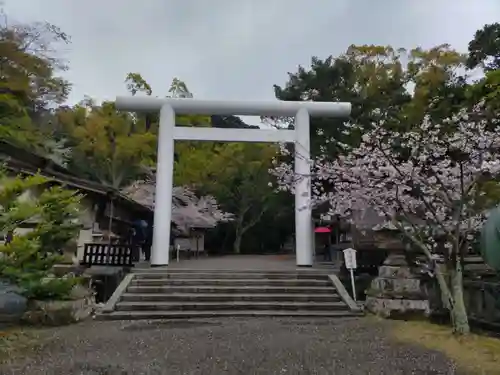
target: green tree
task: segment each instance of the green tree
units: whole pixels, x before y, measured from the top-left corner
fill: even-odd
[[[489,115],[495,117],[500,109],[500,23],[486,25],[476,32],[474,38],[470,41],[468,51],[467,67],[470,69],[481,67],[486,74],[474,83],[476,84],[470,86],[468,91],[470,103],[475,103],[481,100],[485,100],[487,107],[490,112]]]
[[[488,71],[500,69],[500,23],[494,23],[492,24],[488,24],[476,32],[473,39],[469,42],[468,51],[467,67],[471,69],[481,66],[484,70]]]
[[[388,126],[396,126],[418,124],[427,109],[430,102],[437,98],[443,102],[442,106],[435,106],[443,114],[442,108],[450,106],[463,87],[463,79],[457,72],[463,65],[465,57],[444,44],[427,50],[416,48],[411,50],[397,49],[390,46],[378,46],[372,45],[350,46],[346,52],[338,57],[330,56],[323,60],[313,56],[310,69],[299,67],[298,72],[289,74],[288,82],[283,86],[274,85],[276,97],[281,100],[344,101],[352,103],[352,111],[349,121],[368,129],[374,121],[380,121],[382,116]],[[326,147],[327,153],[334,158],[339,151],[332,143],[325,145],[324,139],[333,138],[350,144],[358,142],[360,134],[345,135],[344,119],[315,118],[311,120],[312,138],[311,150],[313,154],[324,153]],[[413,88],[411,93],[409,87]],[[454,90],[453,95],[449,95]]]
[[[51,275],[53,267],[61,258],[59,252],[68,240],[75,237],[78,232],[79,203],[82,196],[74,192],[64,191],[60,188],[54,188],[46,190],[39,199],[19,199],[23,194],[35,188],[41,188],[50,181],[39,175],[25,177],[19,176],[14,178],[8,177],[4,170],[0,170],[0,233],[11,233],[27,222],[36,222],[35,230],[24,235],[15,235],[12,241],[5,244],[0,245],[0,279],[11,282],[21,288],[21,293],[29,299],[68,299],[73,288],[79,282],[79,278],[63,277],[55,277]]]
[[[363,132],[371,128],[372,124],[383,122],[387,128],[411,128],[419,124],[426,113],[441,119],[459,109],[466,94],[465,78],[459,74],[466,58],[445,44],[426,50],[416,48],[411,50],[397,49],[390,46],[363,45],[357,46],[353,45],[343,54],[337,57],[331,56],[323,60],[313,56],[310,68],[299,67],[296,73],[289,74],[289,78],[284,86],[274,85],[276,97],[281,100],[344,101],[352,103],[352,112],[347,122],[361,126],[355,132],[347,131],[345,119],[311,118],[311,153],[313,158],[320,156],[327,159],[335,159],[342,151],[334,140],[350,145],[359,143]],[[294,151],[290,144],[287,155],[278,156],[279,161],[291,164]],[[328,181],[323,181],[324,190],[331,191]],[[432,102],[432,110],[428,109]]]
[[[80,202],[84,196],[75,191],[63,188],[59,186],[52,186],[44,191],[37,199],[37,206],[40,210],[38,217],[39,222],[34,231],[30,232],[27,236],[38,240],[40,246],[39,251],[46,253],[56,252],[62,254],[64,247],[70,240],[75,238],[81,225],[79,221],[81,210]]]
[[[41,125],[40,118],[49,111],[50,106],[62,103],[67,97],[70,87],[69,83],[56,74],[67,67],[54,53],[54,44],[62,42],[69,43],[69,37],[54,25],[47,23],[17,24],[8,24],[6,16],[0,22],[0,137],[7,139],[21,145],[43,151],[46,137],[45,130]]]
[[[144,124],[137,121],[131,114],[116,110],[113,102],[105,102],[100,105],[96,105],[91,102],[86,102],[64,111],[60,114],[59,119],[67,134],[68,143],[71,147],[72,160],[71,165],[82,173],[100,182],[118,189],[129,183],[140,174],[142,165],[152,165],[156,152],[156,135],[146,130]]]
[[[125,82],[129,91],[133,96],[139,93],[143,93],[150,97],[153,93],[152,86],[144,79],[140,73],[129,73],[126,78]],[[176,115],[176,124],[184,126],[210,126],[210,118],[201,114],[194,115]],[[179,98],[193,98],[193,94],[189,90],[185,82],[184,82],[178,78],[174,77],[169,89],[169,95],[166,97]],[[137,117],[139,121],[143,121],[147,123],[146,128],[157,132],[159,117],[159,113],[154,114],[139,114]]]
[[[175,173],[176,184],[196,186],[197,191],[214,196],[225,211],[234,214],[234,220],[228,223],[234,231],[234,240],[233,249],[235,253],[241,253],[242,238],[248,230],[255,226],[272,207],[274,193],[269,172],[273,158],[277,151],[277,147],[267,144],[233,143],[217,144],[212,147],[197,147],[182,155],[176,164]]]
[[[136,95],[138,92],[142,92],[149,96],[153,95],[152,94],[152,88],[146,80],[142,76],[140,73],[128,73],[125,80],[127,89],[132,95]]]

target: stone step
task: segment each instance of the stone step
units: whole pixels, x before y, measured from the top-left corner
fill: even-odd
[[[133,279],[130,285],[137,286],[161,286],[166,285],[189,286],[199,285],[200,286],[207,285],[218,286],[309,286],[320,287],[331,286],[331,282],[327,279],[323,280],[311,280],[307,279],[303,280],[293,279]]]
[[[198,293],[225,294],[232,293],[247,294],[254,293],[261,294],[265,293],[276,294],[281,294],[285,293],[290,294],[316,294],[314,295],[325,294],[330,295],[336,291],[331,285],[326,287],[324,286],[319,287],[307,286],[264,286],[260,285],[250,286],[214,286],[200,285],[188,286],[182,285],[136,286],[132,285],[127,288],[127,293],[135,293],[146,294],[150,293],[159,294],[188,293]]]
[[[263,302],[279,302],[283,301],[304,302],[341,302],[340,296],[336,294],[332,289],[330,294],[300,294],[296,293],[280,294],[243,294],[205,293],[201,294],[197,293],[177,293],[173,294],[161,293],[147,293],[143,294],[133,293],[126,293],[122,295],[121,301],[126,302],[141,301],[145,302],[148,301],[152,302],[157,301],[190,301],[203,302],[226,301],[240,301]]]
[[[285,270],[240,269],[242,270],[234,269],[197,269],[169,268],[167,267],[163,268],[159,267],[159,268],[154,267],[152,268],[135,268],[131,271],[136,274],[153,273],[165,273],[169,274],[178,273],[204,273],[217,274],[221,273],[232,274],[307,274],[329,275],[328,269],[320,268],[319,269],[313,268],[304,268]]]
[[[105,314],[99,314],[95,317],[99,320],[145,320],[168,319],[191,319],[241,317],[294,317],[309,318],[313,317],[334,318],[361,316],[361,313],[352,312],[347,310],[343,311],[335,311],[293,310],[223,310],[201,311],[186,310],[184,311],[116,311]]]
[[[255,272],[251,273],[217,272],[167,272],[151,272],[147,273],[137,273],[134,279],[196,279],[200,280],[205,279],[247,279],[245,280],[254,279],[287,279],[302,280],[306,279],[321,280],[325,280],[328,276],[327,274],[307,273],[298,273],[294,272],[288,273],[262,273]]]
[[[346,310],[347,306],[342,302],[276,302],[272,301],[268,302],[243,301],[203,302],[184,301],[182,302],[159,302],[155,301],[151,302],[133,301],[135,302],[118,302],[116,306],[116,311],[145,311],[158,310],[162,311],[197,310],[208,310],[212,311],[219,310],[306,310],[318,310],[322,311],[337,310]]]

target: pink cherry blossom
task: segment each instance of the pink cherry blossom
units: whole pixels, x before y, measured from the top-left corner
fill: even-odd
[[[426,115],[420,126],[407,129],[389,130],[384,120],[375,121],[367,132],[356,124],[345,124],[345,135],[363,134],[359,145],[353,147],[334,139],[326,139],[325,144],[334,144],[342,153],[335,159],[326,153],[326,146],[320,150],[320,156],[311,161],[313,198],[310,204],[327,201],[331,204],[329,214],[339,216],[358,224],[357,218],[362,217],[364,212],[375,211],[380,219],[379,224],[370,224],[373,231],[383,227],[397,230],[411,249],[417,249],[427,256],[428,263],[422,268],[436,278],[442,292],[444,306],[449,308],[453,325],[459,332],[469,332],[462,288],[462,269],[460,255],[483,225],[489,209],[499,203],[488,197],[484,190],[484,183],[488,182],[498,188],[500,172],[500,119],[486,117],[482,104],[478,104],[470,112],[464,109],[453,116],[437,123]],[[272,173],[278,178],[278,189],[292,191],[296,181],[304,177],[295,175],[292,166],[279,160],[277,155]],[[450,277],[448,282],[436,261],[443,258],[447,260],[444,265]],[[281,147],[281,155],[290,155],[289,148]]]
[[[327,143],[334,142],[344,153],[333,161],[326,155],[321,155],[311,162],[313,173],[313,205],[317,202],[330,201],[330,215],[338,215],[352,221],[355,212],[373,209],[380,215],[380,226],[398,229],[409,239],[419,244],[430,258],[436,246],[436,237],[445,238],[448,243],[463,245],[458,239],[466,238],[480,229],[486,218],[487,209],[498,202],[478,202],[485,194],[480,188],[482,182],[492,181],[500,175],[500,131],[498,119],[486,120],[482,115],[482,107],[480,103],[469,113],[464,109],[454,116],[436,124],[427,115],[418,129],[390,131],[384,126],[384,120],[374,124],[372,129],[363,134],[360,146],[352,147],[328,138]],[[274,175],[278,177],[279,189],[293,191],[294,182],[302,177],[294,175],[292,165],[275,161]],[[354,124],[346,124],[346,133],[363,130]],[[282,154],[289,154],[288,148],[281,147]],[[330,189],[325,189],[325,181]]]

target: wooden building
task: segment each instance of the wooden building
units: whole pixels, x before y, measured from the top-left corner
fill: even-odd
[[[0,139],[0,162],[12,176],[20,175],[32,175],[38,173],[50,179],[49,185],[56,184],[79,191],[84,194],[80,219],[81,227],[78,237],[74,240],[74,252],[78,261],[82,260],[84,247],[86,243],[113,242],[124,241],[130,231],[133,221],[137,219],[152,219],[152,209],[127,197],[109,186],[80,178],[67,169],[49,159],[16,146]],[[38,189],[32,189],[23,195],[21,199],[31,199],[36,197],[42,192]],[[22,227],[17,229],[17,233],[22,233],[31,230],[37,222],[25,223]]]

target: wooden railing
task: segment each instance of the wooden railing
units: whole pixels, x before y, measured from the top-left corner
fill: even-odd
[[[470,322],[474,326],[486,329],[491,331],[500,332],[500,276],[497,272],[486,265],[480,256],[469,256],[464,259],[463,266],[464,286],[464,301]],[[431,279],[426,282],[426,288],[434,315],[438,318],[447,318],[448,314],[443,308],[438,285],[435,279]]]
[[[499,332],[500,332],[500,280],[491,281],[483,280],[464,280],[464,298],[468,313],[471,322],[485,326],[485,328],[492,328]]]
[[[85,244],[83,259],[81,262],[82,265],[90,266],[95,265],[106,266],[129,267],[133,267],[135,262],[139,260],[139,248],[130,244],[117,244],[95,243]]]

